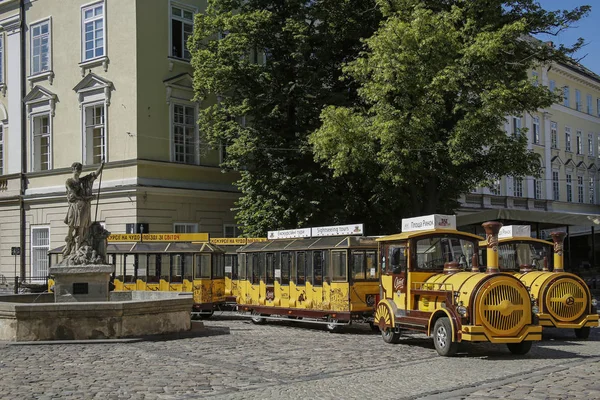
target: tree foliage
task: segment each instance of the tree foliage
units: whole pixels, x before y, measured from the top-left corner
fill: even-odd
[[[321,123],[319,116],[324,106],[350,106],[356,99],[356,87],[352,78],[341,80],[343,62],[353,61],[364,47],[361,38],[369,37],[377,28],[381,17],[374,0],[209,0],[206,12],[196,15],[194,33],[188,44],[191,51],[196,97],[203,102],[199,118],[200,131],[213,146],[227,144],[227,158],[222,167],[240,171],[241,177],[237,184],[242,194],[237,206],[237,219],[247,235],[264,235],[268,229],[301,227],[311,224],[350,223],[369,214],[375,215],[385,211],[368,205],[372,196],[371,188],[365,188],[353,173],[334,178],[332,170],[316,162],[307,138]]]
[[[531,113],[560,99],[560,93],[551,93],[546,86],[532,84],[531,69],[541,65],[549,66],[551,62],[572,62],[568,57],[584,43],[581,39],[571,47],[558,47],[533,39],[531,35],[539,33],[556,34],[590,12],[588,6],[565,11],[547,12],[534,0],[379,0],[378,4],[385,18],[375,34],[366,40],[367,50],[344,67],[345,77],[360,84],[359,97],[355,104],[327,106],[321,114],[322,126],[309,138],[317,160],[331,168],[335,177],[360,176],[363,183],[378,182],[370,188],[375,198],[379,189],[394,193],[394,200],[406,206],[400,214],[387,216],[399,221],[400,217],[454,211],[457,197],[480,185],[505,175],[522,176],[539,174],[540,162],[539,157],[527,149],[526,131],[521,135],[507,135],[502,127],[507,116]]]

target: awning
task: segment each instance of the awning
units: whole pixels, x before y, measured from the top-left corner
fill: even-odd
[[[548,227],[563,226],[595,226],[600,225],[600,214],[589,214],[525,210],[507,209],[491,209],[462,215],[457,215],[456,220],[459,227],[473,225],[477,225],[487,221],[501,220],[524,224],[529,223],[536,223],[548,225]]]

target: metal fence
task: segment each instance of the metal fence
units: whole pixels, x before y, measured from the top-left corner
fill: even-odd
[[[27,276],[23,277],[19,276],[7,276],[0,274],[0,292],[17,294],[22,293],[42,293],[48,291],[48,281],[49,277],[48,275],[38,276]]]

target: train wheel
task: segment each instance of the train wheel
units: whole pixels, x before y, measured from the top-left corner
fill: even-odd
[[[584,328],[574,329],[576,337],[579,339],[588,339],[590,334],[590,327],[582,327]]]
[[[326,326],[328,331],[334,333],[340,332],[341,328],[340,325],[337,325],[338,320],[330,317],[328,317],[327,320],[329,322]]]
[[[507,346],[509,350],[512,354],[518,355],[522,355],[527,354],[530,350],[532,346],[533,341],[522,341],[524,342],[516,343],[508,343]]]
[[[262,317],[262,314],[261,314],[256,311],[252,311],[252,315],[251,319],[253,323],[259,325],[264,324],[266,323],[266,319]]]
[[[394,328],[386,328],[385,330],[381,330],[381,334],[383,339],[385,343],[395,344],[399,343],[401,334],[399,331],[395,331]]]
[[[452,341],[452,327],[450,322],[447,317],[442,317],[436,320],[434,327],[433,334],[434,345],[439,355],[444,356],[451,356],[455,355],[458,349],[458,343]]]
[[[377,325],[373,322],[369,322],[370,329],[374,332],[380,333],[379,332],[381,331],[378,325]]]

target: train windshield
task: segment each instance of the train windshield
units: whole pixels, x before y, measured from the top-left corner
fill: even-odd
[[[537,242],[515,242],[511,243],[506,243],[498,245],[499,267],[503,271],[519,271],[521,266],[526,266],[536,270],[542,270],[545,262],[550,263],[552,251],[552,246]]]
[[[444,263],[449,262],[457,262],[462,270],[469,270],[472,266],[473,255],[477,248],[474,240],[469,238],[464,238],[456,236],[433,236],[416,240],[416,258],[418,270],[439,271],[444,270]]]

